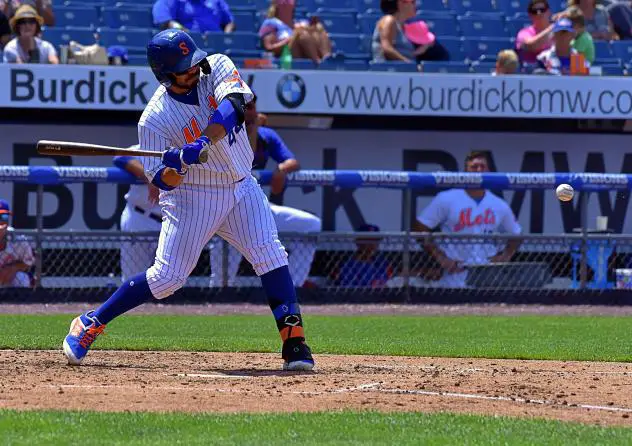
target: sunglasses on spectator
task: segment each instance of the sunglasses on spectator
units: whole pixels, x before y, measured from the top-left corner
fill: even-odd
[[[19,20],[18,24],[37,24],[37,21],[34,19],[21,19],[23,20]]]
[[[549,9],[549,8],[545,6],[541,7],[539,7],[530,9],[529,13],[535,15],[540,15],[545,13],[550,10]]]
[[[0,214],[0,224],[7,223],[8,223],[10,219],[10,215],[6,213],[2,213],[4,214]]]

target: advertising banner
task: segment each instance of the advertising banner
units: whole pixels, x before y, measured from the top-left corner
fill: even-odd
[[[459,117],[627,119],[632,115],[632,92],[629,88],[629,79],[621,77],[537,76],[446,75],[438,74],[322,71],[242,70],[242,77],[258,92],[260,111],[270,113],[342,115],[449,116]],[[148,67],[99,67],[68,65],[17,65],[1,64],[0,69],[0,85],[9,87],[0,89],[0,107],[114,110],[142,110],[159,85]]]

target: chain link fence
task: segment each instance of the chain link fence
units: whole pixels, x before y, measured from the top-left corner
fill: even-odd
[[[494,234],[484,235],[466,235],[386,233],[352,233],[282,234],[281,238],[288,249],[290,268],[296,277],[304,273],[305,279],[296,284],[302,294],[309,293],[315,298],[371,300],[386,301],[395,296],[414,300],[415,296],[431,295],[440,302],[442,296],[457,292],[466,300],[482,293],[498,293],[509,296],[518,292],[537,294],[554,293],[561,296],[586,290],[597,292],[620,288],[632,288],[632,237],[602,234],[536,235],[511,236]],[[10,237],[32,247],[37,262],[28,273],[31,279],[28,289],[43,291],[62,299],[103,299],[119,286],[123,278],[145,270],[152,264],[158,238],[157,233],[15,231]],[[234,296],[260,288],[260,282],[246,260],[220,238],[214,238],[204,250],[183,291],[188,296],[212,296],[222,293]],[[509,246],[517,247],[515,253],[509,258],[495,257]],[[445,259],[439,260],[430,253],[436,248],[445,254]],[[10,286],[0,289],[0,297],[5,295]]]

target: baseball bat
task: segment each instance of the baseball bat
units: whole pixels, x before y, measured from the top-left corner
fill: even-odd
[[[60,141],[40,140],[37,144],[37,152],[42,155],[65,156],[132,156],[136,157],[141,156],[162,157],[162,152],[151,151],[139,149],[131,149],[76,142]],[[198,159],[200,163],[206,163],[208,159],[208,150],[202,150],[199,155]]]

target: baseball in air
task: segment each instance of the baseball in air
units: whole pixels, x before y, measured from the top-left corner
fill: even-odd
[[[557,187],[556,192],[557,198],[561,201],[570,201],[573,199],[574,195],[574,190],[572,186],[568,184],[561,184]]]

